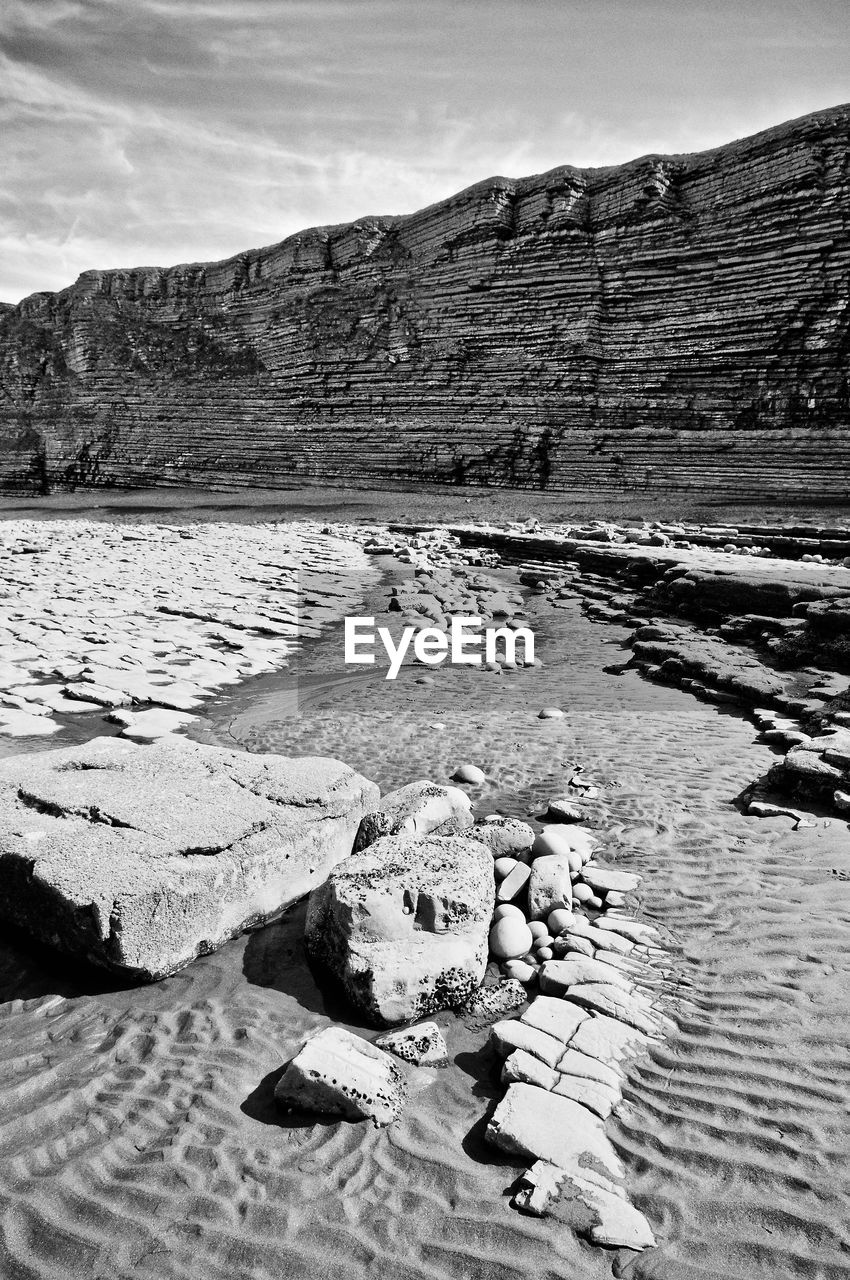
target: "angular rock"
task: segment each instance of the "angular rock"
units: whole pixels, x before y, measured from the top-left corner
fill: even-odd
[[[518,980],[508,979],[491,986],[482,987],[475,991],[456,1011],[460,1016],[485,1020],[489,1022],[506,1014],[526,1003],[528,995],[523,985]]]
[[[68,953],[145,980],[161,978],[302,897],[349,853],[361,816],[377,797],[377,787],[337,760],[310,757],[297,759],[232,751],[172,737],[143,748],[116,737],[0,762],[0,915],[41,941]]]
[[[473,826],[470,798],[460,788],[437,785],[424,779],[409,784],[383,797],[380,806],[365,815],[357,833],[354,852],[360,852],[381,837],[388,835],[407,835],[421,837],[431,833],[445,835],[455,834]]]
[[[587,863],[582,870],[582,879],[597,893],[603,895],[611,890],[627,893],[632,892],[638,888],[641,882],[641,876],[634,874],[606,868]]]
[[[372,1119],[378,1128],[398,1119],[407,1099],[407,1088],[400,1069],[389,1054],[343,1028],[329,1025],[309,1038],[296,1056],[288,1063],[275,1088],[275,1101],[282,1110],[299,1109],[340,1116],[350,1120]]]
[[[558,1070],[561,1074],[599,1081],[614,1089],[619,1089],[623,1074],[622,1069],[605,1064],[598,1059],[573,1048],[570,1044],[558,1064]]]
[[[528,887],[528,907],[530,919],[546,920],[552,911],[558,909],[567,910],[571,909],[573,895],[571,858],[569,854],[551,854],[536,857],[531,865]]]
[[[611,983],[621,987],[626,991],[631,990],[631,984],[622,971],[597,959],[577,956],[569,959],[548,961],[543,965],[540,975],[540,985],[542,993],[554,997],[562,997],[568,994],[571,987],[580,983]]]
[[[615,1018],[640,1031],[651,1034],[657,1029],[658,1019],[653,1016],[652,1006],[646,998],[636,991],[629,992],[614,984],[597,982],[587,982],[571,986],[569,993],[570,1000],[592,1010]]]
[[[497,1053],[505,1058],[515,1050],[520,1049],[536,1057],[550,1068],[554,1069],[563,1055],[564,1045],[560,1039],[524,1022],[520,1018],[496,1022],[491,1029],[490,1042]]]
[[[552,1091],[557,1095],[567,1097],[584,1106],[604,1120],[609,1117],[613,1109],[620,1101],[622,1096],[619,1088],[615,1090],[608,1085],[586,1077],[578,1077],[561,1074]]]
[[[569,1044],[569,1048],[599,1060],[609,1066],[614,1066],[639,1053],[646,1048],[649,1038],[646,1034],[612,1017],[601,1014],[589,1018],[580,1025]]]
[[[523,1176],[520,1189],[512,1201],[514,1206],[537,1216],[551,1216],[566,1223],[598,1245],[642,1250],[656,1245],[655,1237],[645,1217],[629,1203],[621,1189],[606,1179],[585,1177],[539,1159]]]
[[[486,1140],[505,1152],[549,1161],[578,1174],[600,1174],[604,1177],[617,1179],[623,1177],[623,1166],[605,1133],[602,1121],[579,1103],[524,1083],[510,1084],[487,1125]]]
[[[569,1042],[580,1023],[590,1016],[587,1012],[568,1001],[541,993],[521,1015],[520,1021],[531,1027],[536,1028],[556,1038],[563,1044]]]
[[[460,837],[428,835],[421,839],[401,835],[384,837],[336,867],[310,898],[304,938],[310,957],[340,982],[349,1000],[373,1023],[380,1025],[404,1023],[465,1002],[483,979],[487,961],[487,943],[494,896],[492,855],[481,843]]]
[[[445,1040],[438,1026],[433,1022],[426,1022],[413,1027],[391,1031],[380,1036],[374,1042],[375,1046],[403,1060],[418,1066],[442,1067],[448,1065],[448,1052]]]
[[[527,1083],[548,1091],[553,1089],[560,1079],[559,1071],[549,1067],[537,1057],[523,1049],[515,1049],[505,1060],[500,1079],[506,1086],[512,1083]]]
[[[528,883],[531,873],[531,867],[524,863],[517,863],[509,873],[501,882],[496,893],[496,899],[498,903],[510,903],[520,896]]]

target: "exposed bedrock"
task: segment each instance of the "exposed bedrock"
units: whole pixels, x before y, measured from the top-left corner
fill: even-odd
[[[174,737],[144,748],[111,737],[43,754],[12,757],[0,762],[0,918],[18,926],[38,940],[71,955],[143,979],[162,978],[308,893],[351,849],[362,815],[377,803],[379,788],[337,760],[314,757],[294,759],[226,750]]]
[[[564,167],[527,179],[493,178],[411,216],[363,218],[349,225],[314,229],[220,263],[88,272],[60,294],[36,294],[0,314],[0,484],[39,488],[53,484],[290,483],[295,479],[410,477],[551,487],[634,485],[750,495],[845,492],[850,423],[848,407],[848,107],[840,105],[699,155],[646,156],[622,166],[593,170]]]

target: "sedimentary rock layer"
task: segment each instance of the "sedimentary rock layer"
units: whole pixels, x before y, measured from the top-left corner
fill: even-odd
[[[34,295],[0,314],[0,483],[25,487],[63,483],[286,483],[296,479],[410,477],[562,488],[613,484],[759,494],[814,488],[822,495],[844,493],[850,426],[848,406],[848,109],[845,105],[698,155],[648,156],[618,167],[590,170],[563,167],[522,181],[495,177],[409,217],[367,217],[349,225],[318,228],[216,264],[85,272],[69,290]]]

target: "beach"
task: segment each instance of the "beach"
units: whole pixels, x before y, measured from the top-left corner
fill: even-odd
[[[788,817],[748,815],[740,797],[778,758],[741,711],[647,679],[637,670],[605,671],[627,657],[628,627],[590,617],[578,591],[557,602],[521,585],[542,666],[497,672],[465,668],[404,666],[395,682],[374,668],[344,669],[339,594],[321,597],[321,580],[312,588],[318,622],[285,655],[286,664],[207,691],[183,731],[198,741],[259,752],[337,756],[387,791],[423,777],[443,785],[463,761],[483,769],[485,783],[467,788],[477,816],[502,813],[539,826],[549,798],[564,794],[577,765],[597,793],[578,798],[607,863],[642,875],[639,918],[657,927],[665,951],[656,980],[668,1028],[628,1070],[623,1099],[605,1128],[625,1166],[628,1197],[652,1225],[658,1245],[642,1253],[595,1248],[561,1223],[517,1213],[505,1193],[528,1163],[493,1150],[483,1131],[503,1088],[486,1025],[448,1011],[435,1015],[450,1050],[447,1069],[418,1068],[415,1090],[400,1120],[388,1129],[312,1116],[282,1117],[271,1100],[275,1080],[310,1032],[330,1023],[373,1034],[334,990],[318,983],[303,954],[304,903],[158,983],[141,986],[69,964],[17,937],[3,946],[3,1248],[9,1277],[327,1275],[437,1277],[601,1276],[668,1277],[846,1275],[849,912],[845,894],[850,871],[846,822],[813,805],[805,826]],[[409,581],[415,569],[396,556],[362,556],[368,530],[345,556],[346,597],[367,615],[385,613],[391,588]],[[16,739],[14,750],[39,750],[118,729],[99,710],[66,717],[49,740]],[[337,545],[337,535],[310,528],[314,559]],[[488,571],[515,589],[521,568],[506,560]],[[240,548],[271,536],[254,523],[238,530]],[[124,518],[99,530],[104,539],[130,527]],[[275,529],[274,540],[303,538],[298,528]],[[553,704],[565,717],[541,721],[538,710]],[[194,540],[220,536],[201,524]],[[163,538],[147,515],[148,537]]]

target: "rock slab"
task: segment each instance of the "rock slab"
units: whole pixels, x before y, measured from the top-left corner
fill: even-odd
[[[377,802],[378,787],[341,762],[328,758],[257,755],[197,744],[175,736],[145,747],[115,738],[99,738],[87,744],[0,761],[0,917],[60,951],[145,981],[162,978],[303,897],[349,854],[363,813]]]

